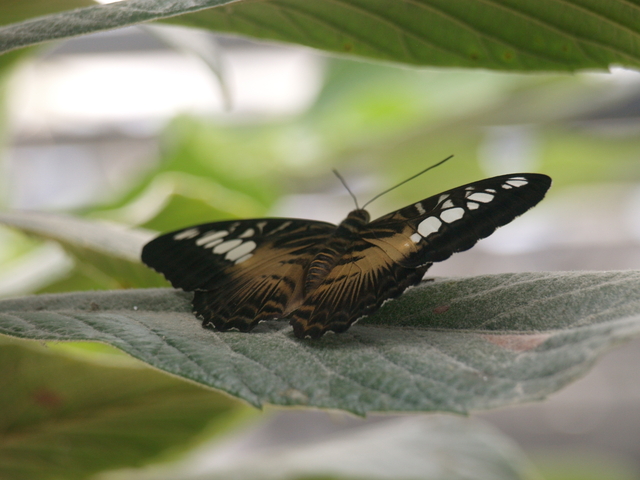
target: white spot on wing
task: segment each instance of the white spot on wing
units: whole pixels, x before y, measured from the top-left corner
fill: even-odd
[[[206,249],[211,248],[223,242],[223,239],[220,238],[220,239],[215,240],[204,245],[205,250]]]
[[[265,221],[261,221],[256,224],[256,226],[259,230],[261,234],[263,230],[263,229],[267,224],[267,222]]]
[[[237,265],[244,262],[245,261],[252,257],[254,255],[251,253],[249,253],[245,255],[236,260],[235,263]]]
[[[441,213],[440,218],[445,222],[450,223],[460,219],[464,216],[464,209],[458,207],[446,210]]]
[[[189,239],[199,235],[200,231],[196,228],[192,228],[178,233],[174,235],[173,239],[176,240],[180,240]]]
[[[512,189],[513,187],[511,185],[507,184],[503,184],[502,187],[504,189]]]
[[[494,195],[487,193],[479,192],[478,192],[471,194],[467,199],[482,203],[486,203],[490,202],[494,199]]]
[[[214,255],[215,254],[220,254],[225,253],[240,245],[243,241],[239,239],[234,239],[225,242],[216,246],[213,250]]]
[[[467,208],[470,210],[475,210],[479,208],[479,204],[474,202],[467,202]]]
[[[223,237],[229,234],[229,232],[225,230],[220,231],[215,231],[209,232],[197,240],[196,241],[196,245],[201,246],[208,243],[212,242],[212,241]]]
[[[286,228],[291,225],[292,222],[291,221],[287,221],[275,229],[270,232],[269,231],[269,235],[273,234]]]
[[[414,206],[417,210],[420,215],[422,215],[426,213],[426,212],[421,203],[422,202],[419,202],[414,205]]]
[[[410,238],[413,242],[417,244],[422,238],[422,237],[419,233],[415,233],[411,235]]]
[[[507,183],[512,186],[515,187],[519,187],[528,184],[528,181],[524,179],[514,178],[507,180]]]
[[[442,202],[443,202],[449,198],[449,194],[441,194],[438,200],[438,204]]]
[[[231,250],[226,254],[225,259],[232,261],[234,261],[240,258],[248,253],[252,252],[255,248],[257,246],[255,242],[251,241],[248,241],[235,248]]]
[[[242,233],[238,238],[246,238],[250,237],[254,235],[255,231],[253,228],[249,228],[249,229]]]
[[[485,190],[485,192],[495,194],[496,192],[496,190],[491,188],[489,188]]]
[[[432,233],[437,232],[442,224],[442,222],[437,218],[432,216],[427,218],[420,223],[418,227],[418,232],[422,237],[426,237]]]
[[[441,208],[445,209],[449,208],[453,208],[454,206],[453,202],[449,199],[442,204]]]

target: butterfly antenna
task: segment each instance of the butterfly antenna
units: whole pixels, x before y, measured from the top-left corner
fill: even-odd
[[[441,165],[453,157],[455,155],[451,155],[446,158],[435,164],[430,166],[427,168],[409,178],[375,196],[367,202],[365,204],[362,208],[364,209],[368,205],[385,194],[393,190],[414,179],[432,169]]]
[[[346,182],[336,169],[332,169],[333,172],[341,182],[353,199],[357,210],[359,210],[360,209],[358,205],[357,199],[353,192],[350,189]]]

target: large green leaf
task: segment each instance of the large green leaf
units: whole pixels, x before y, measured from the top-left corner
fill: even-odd
[[[343,0],[339,2],[324,0],[311,2],[304,0],[198,0],[194,1],[131,0],[112,4],[82,8],[9,25],[0,30],[0,52],[57,39],[192,13],[176,20],[181,23],[226,32],[297,43],[333,52],[422,65],[477,67],[507,70],[553,70],[568,71],[584,68],[606,68],[613,63],[638,67],[640,58],[638,35],[640,12],[636,6],[622,0],[588,3],[514,0],[488,2],[479,0],[414,2],[407,0]]]
[[[178,22],[233,33],[241,33],[261,38],[293,42],[342,54],[353,54],[378,59],[404,62],[409,64],[465,67],[478,67],[505,70],[575,70],[581,68],[605,67],[613,62],[629,65],[637,64],[640,52],[638,42],[640,12],[637,7],[624,2],[613,1],[591,5],[587,8],[571,2],[530,2],[526,0],[496,1],[461,0],[456,1],[436,0],[417,2],[402,0],[353,0],[308,2],[303,0],[272,0],[240,2],[179,18]]]
[[[203,329],[190,311],[190,294],[168,289],[160,289],[36,296],[0,302],[0,333],[31,339],[89,340],[106,342],[160,369],[224,391],[257,406],[267,403],[342,409],[361,414],[371,411],[443,411],[462,412],[540,399],[584,374],[600,353],[618,342],[640,333],[640,272],[629,272],[509,274],[423,283],[340,335],[327,335],[317,341],[295,339],[286,321],[263,322],[250,334],[235,332],[219,333]]]
[[[108,365],[60,354],[57,349],[46,348],[33,342],[18,341],[0,337],[0,457],[0,478],[15,480],[56,479],[84,479],[93,473],[107,469],[138,466],[158,459],[160,454],[174,454],[192,445],[202,435],[225,431],[249,411],[238,402],[224,395],[157,372],[137,362],[120,362]]]

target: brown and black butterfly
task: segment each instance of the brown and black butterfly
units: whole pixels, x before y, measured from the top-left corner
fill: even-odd
[[[454,253],[466,250],[538,203],[550,187],[552,179],[542,174],[519,173],[490,178],[458,187],[430,197],[370,222],[368,211],[355,209],[338,225],[310,220],[275,218],[223,221],[194,226],[160,236],[146,245],[142,253],[143,262],[163,274],[175,287],[194,292],[193,309],[207,327],[215,326],[219,330],[236,329],[247,332],[264,320],[288,317],[297,337],[321,337],[326,331],[343,332],[358,319],[376,311],[385,300],[399,296],[408,287],[418,284],[432,263],[444,260]]]

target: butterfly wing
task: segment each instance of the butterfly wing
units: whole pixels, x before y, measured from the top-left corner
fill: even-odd
[[[305,269],[326,240],[336,230],[336,226],[328,223],[293,219],[257,219],[251,220],[216,222],[188,228],[160,236],[145,245],[142,254],[143,262],[163,274],[177,288],[195,292],[193,303],[195,313],[201,317],[205,326],[214,326],[221,330],[236,328],[242,331],[248,331],[260,321],[284,316],[302,302]]]
[[[354,321],[377,310],[385,300],[399,296],[407,287],[417,284],[433,262],[444,260],[454,253],[469,249],[480,239],[489,236],[497,228],[508,223],[535,205],[543,198],[551,183],[549,176],[535,174],[514,174],[496,177],[461,186],[426,199],[375,220],[366,226],[358,239],[314,292],[310,292],[302,305],[293,313],[291,322],[298,337],[318,337],[328,330],[339,332],[346,330]]]
[[[338,263],[330,272],[323,282],[314,291],[309,293],[302,305],[292,313],[290,322],[297,337],[302,338],[306,337],[317,338],[323,335],[328,330],[340,333],[346,330],[358,319],[374,312],[388,299],[399,296],[405,289],[420,282],[430,263],[419,267],[406,267],[390,257],[381,249],[362,239],[354,242],[348,252],[344,254]]]

